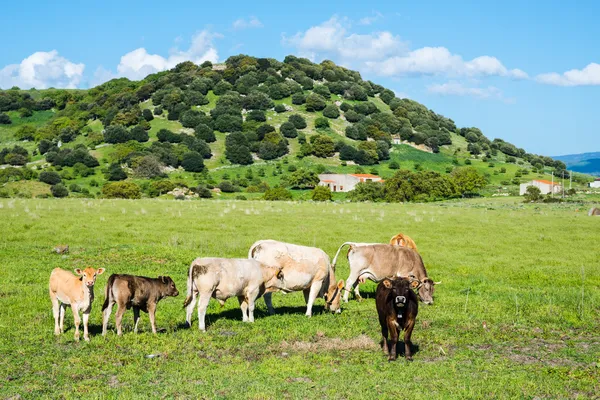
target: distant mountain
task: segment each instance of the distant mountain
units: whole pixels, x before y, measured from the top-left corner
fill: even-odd
[[[569,155],[557,156],[553,157],[554,159],[562,161],[566,164],[568,169],[577,172],[600,176],[600,152],[592,152],[588,153],[574,154]]]

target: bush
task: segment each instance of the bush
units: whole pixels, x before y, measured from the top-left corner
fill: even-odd
[[[3,113],[0,113],[0,125],[4,124],[7,125],[12,123],[11,119],[10,118],[7,114]]]
[[[274,107],[274,111],[278,113],[282,113],[287,111],[285,106],[282,104],[278,104]]]
[[[307,127],[307,125],[306,121],[301,115],[297,114],[293,114],[288,118],[288,122],[292,123],[295,127],[297,129],[303,129]]]
[[[298,133],[295,126],[292,122],[284,122],[280,127],[280,131],[283,136],[289,138],[294,138],[298,136]]]
[[[216,135],[215,137],[214,131],[211,127],[205,124],[200,124],[195,127],[195,134],[197,138],[203,140],[207,143],[211,143],[216,141]]]
[[[263,197],[264,200],[275,201],[279,201],[292,200],[293,198],[292,193],[284,188],[280,187],[274,187],[276,188],[271,188],[266,191]]]
[[[181,164],[185,171],[190,172],[201,172],[204,168],[203,157],[200,153],[193,151],[184,154]]]
[[[327,136],[323,135],[317,135],[312,141],[312,151],[315,156],[322,158],[327,158],[333,156],[335,152],[335,144],[331,138]]]
[[[310,112],[320,111],[324,109],[327,105],[325,99],[321,96],[317,94],[313,93],[312,93],[307,96],[306,101],[306,110]]]
[[[113,182],[105,184],[102,189],[102,193],[104,197],[109,198],[136,199],[141,199],[141,190],[139,186],[133,182],[127,181],[122,181],[120,182]]]
[[[52,185],[59,184],[62,180],[60,176],[57,172],[51,171],[44,171],[40,173],[39,177],[39,181],[45,183]]]
[[[340,114],[338,109],[336,105],[332,104],[326,106],[323,110],[323,115],[328,118],[334,119],[338,118]]]
[[[355,187],[355,189],[349,192],[348,197],[350,200],[355,202],[370,201],[374,202],[382,200],[384,197],[384,185],[378,182],[364,182],[358,183]]]
[[[144,128],[139,125],[131,129],[130,134],[131,139],[140,142],[146,142],[149,140],[149,136],[147,132]]]
[[[139,177],[152,179],[152,178],[165,176],[162,170],[162,165],[158,159],[153,155],[148,155],[141,158],[137,163],[134,169],[134,173]]]
[[[127,175],[125,171],[121,168],[120,164],[116,163],[114,163],[109,166],[108,171],[106,175],[107,180],[112,181],[121,181],[127,179]]]
[[[151,197],[156,197],[171,191],[176,187],[174,183],[170,180],[164,179],[165,180],[152,181],[148,186],[147,191],[146,189],[147,194]]]
[[[533,202],[538,201],[542,198],[541,194],[541,190],[538,187],[534,186],[528,186],[524,195],[525,199],[525,202]]]
[[[81,188],[78,184],[72,183],[71,185],[70,183],[68,190],[71,192],[81,192]]]
[[[395,161],[393,161],[389,163],[388,167],[391,169],[396,170],[400,168],[399,164]]]
[[[200,198],[212,198],[212,194],[211,190],[204,186],[198,186],[195,191],[197,191],[196,192]]]
[[[292,104],[296,105],[300,105],[305,103],[306,101],[306,96],[302,93],[294,93],[296,94],[292,95]]]
[[[470,159],[466,159],[465,161],[465,165],[471,165],[472,163]]]
[[[328,186],[317,186],[311,193],[311,199],[314,201],[331,201],[332,199],[332,194]]]
[[[248,113],[246,117],[246,121],[266,122],[267,118],[265,112],[262,110],[253,110]]]
[[[319,117],[315,119],[315,128],[319,129],[328,128],[329,128],[329,121],[327,118],[321,117]]]
[[[125,127],[121,125],[112,125],[105,128],[104,133],[104,139],[106,143],[110,143],[114,144],[119,143],[124,143],[130,140],[131,138],[129,133]]]
[[[349,122],[354,123],[360,121],[363,117],[359,114],[353,110],[349,110],[344,113],[344,115],[345,119]]]
[[[160,106],[156,107],[155,107],[154,111],[154,115],[162,115],[163,113],[163,108]]]
[[[230,193],[237,192],[241,191],[237,187],[230,182],[230,181],[225,180],[221,182],[220,182],[218,186],[221,191],[225,193]]]
[[[61,183],[57,183],[50,188],[52,195],[57,198],[63,198],[68,196],[69,192],[67,188]]]
[[[149,122],[153,120],[154,118],[154,117],[151,110],[147,109],[145,109],[142,111],[142,115],[145,120]]]

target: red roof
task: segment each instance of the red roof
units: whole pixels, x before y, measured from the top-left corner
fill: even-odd
[[[380,179],[380,177],[376,175],[370,174],[349,174],[352,176],[360,178],[367,178],[371,179],[375,178]]]
[[[320,181],[324,182],[336,182],[333,180],[327,180],[326,181],[325,179]]]
[[[559,185],[559,183],[546,180],[533,180],[536,182],[545,183],[543,184]]]

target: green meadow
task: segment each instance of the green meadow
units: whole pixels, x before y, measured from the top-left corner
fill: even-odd
[[[242,398],[265,399],[298,398],[592,398],[600,395],[600,218],[587,217],[588,204],[524,204],[515,198],[485,199],[422,204],[314,203],[308,202],[125,200],[55,199],[0,199],[0,398]],[[267,238],[320,247],[332,257],[344,241],[385,242],[398,231],[410,235],[417,244],[431,278],[438,282],[433,306],[420,305],[413,337],[414,361],[388,362],[379,346],[380,333],[374,301],[375,283],[360,285],[365,301],[344,303],[342,314],[325,313],[323,299],[316,300],[312,318],[306,318],[302,293],[272,295],[277,314],[269,316],[262,299],[258,301],[255,324],[242,323],[237,299],[229,299],[223,307],[211,300],[207,316],[207,333],[198,332],[196,314],[190,330],[183,324],[187,266],[198,256],[245,257],[252,242]],[[115,335],[113,314],[106,339],[100,335],[105,283],[112,272],[151,276],[170,275],[176,283],[181,296],[160,301],[157,313],[158,335],[151,334],[147,314],[142,314],[139,334],[133,334],[133,312],[125,313],[123,337]],[[91,320],[91,342],[73,342],[72,314],[67,309],[64,335],[54,337],[54,324],[48,292],[48,277],[54,267],[70,270],[86,266],[103,267],[108,271],[97,279]],[[337,265],[336,278],[346,280],[349,268],[345,259]],[[71,252],[64,256],[50,253],[57,244],[69,244]]]

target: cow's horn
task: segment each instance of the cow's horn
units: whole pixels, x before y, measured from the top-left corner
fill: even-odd
[[[438,285],[442,283],[442,281],[438,281],[440,282],[434,282],[434,285]]]

